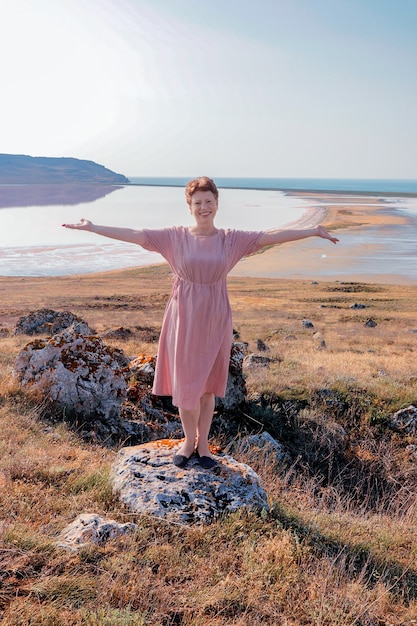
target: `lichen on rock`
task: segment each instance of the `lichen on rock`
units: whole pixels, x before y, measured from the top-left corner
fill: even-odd
[[[208,523],[225,513],[231,513],[244,508],[260,510],[268,510],[267,495],[261,486],[258,475],[247,465],[238,462],[226,454],[217,455],[218,464],[212,470],[205,470],[201,468],[196,457],[192,457],[184,470],[177,467],[171,462],[179,441],[171,440],[159,440],[138,446],[126,447],[120,450],[113,465],[111,476],[114,492],[118,494],[122,502],[133,512],[153,515],[181,523]]]

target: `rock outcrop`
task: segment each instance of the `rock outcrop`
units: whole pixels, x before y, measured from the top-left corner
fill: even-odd
[[[229,366],[229,370],[226,394],[224,398],[216,398],[216,408],[225,411],[231,411],[235,409],[244,402],[246,394],[246,386],[244,377],[242,371],[242,366],[244,357],[246,350],[246,345],[240,342],[236,342],[232,344]]]
[[[131,360],[120,349],[106,345],[82,319],[71,313],[42,309],[20,318],[15,329],[16,334],[54,334],[48,338],[36,339],[25,346],[15,361],[14,376],[32,397],[41,402],[47,415],[55,419],[63,419],[76,425],[79,432],[85,439],[105,442],[109,445],[118,445],[121,441],[132,444],[138,444],[153,440],[182,436],[182,431],[177,409],[171,405],[169,398],[158,398],[151,394],[157,357],[143,354]],[[241,368],[247,345],[235,342],[232,347],[226,397],[215,401],[217,410],[223,412],[233,411],[245,401],[246,387]]]
[[[78,333],[83,334],[93,334],[96,332],[88,326],[80,317],[68,311],[59,311],[43,308],[29,313],[28,315],[22,317],[17,321],[14,332],[17,335],[25,334],[31,336],[41,334],[53,335],[62,331],[75,324],[81,325],[76,328]]]
[[[291,462],[291,458],[285,447],[264,430],[262,433],[244,436],[242,440],[234,444],[231,448],[232,451],[236,449],[243,452],[252,454],[262,458],[265,462],[271,460],[278,465],[285,466]]]
[[[114,491],[132,512],[150,514],[180,523],[208,523],[224,513],[230,513],[242,508],[261,510],[268,510],[267,496],[260,484],[258,475],[247,465],[239,463],[229,456],[224,454],[217,456],[218,463],[212,470],[202,470],[196,458],[192,458],[184,469],[177,468],[172,462],[172,458],[179,441],[167,440],[151,442],[138,446],[121,448],[113,465],[111,477]]]

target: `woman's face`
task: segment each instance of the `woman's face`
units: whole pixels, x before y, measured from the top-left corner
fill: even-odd
[[[218,203],[214,195],[211,191],[206,191],[198,190],[192,195],[190,207],[190,212],[193,216],[197,224],[206,224],[213,223],[218,207]]]

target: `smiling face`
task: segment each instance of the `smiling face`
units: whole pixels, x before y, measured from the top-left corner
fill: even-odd
[[[201,226],[205,229],[210,226],[213,227],[213,222],[217,212],[218,204],[217,200],[212,191],[197,190],[192,194],[190,205],[190,212],[194,218],[197,226]]]

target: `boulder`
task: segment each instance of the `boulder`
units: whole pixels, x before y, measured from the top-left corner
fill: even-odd
[[[121,524],[113,520],[106,520],[102,517],[96,514],[81,514],[70,524],[62,531],[56,543],[58,547],[75,551],[90,544],[103,545],[112,539],[125,534],[134,532],[137,528],[137,524],[129,523]]]
[[[245,401],[246,391],[246,385],[242,370],[242,365],[247,348],[247,344],[240,342],[234,342],[231,348],[231,352],[229,364],[229,369],[226,393],[225,398],[216,398],[216,407],[218,410],[231,411],[235,409]]]
[[[115,351],[110,347],[106,347],[98,336],[87,336],[67,330],[46,340],[38,339],[29,343],[19,353],[14,366],[14,374],[21,385],[26,387],[27,391],[44,402],[55,411],[63,412],[69,417],[81,423],[97,420],[107,420],[119,416],[119,408],[126,395],[126,382],[125,373],[118,361],[120,357],[119,350]]]
[[[217,410],[232,411],[241,405],[245,401],[246,391],[246,384],[242,372],[239,374],[232,374],[229,370],[226,392],[225,398],[216,398],[215,406]]]
[[[244,342],[233,342],[231,348],[230,360],[229,365],[229,372],[233,375],[237,375],[241,374],[242,370],[242,365],[244,357],[247,352],[248,344]]]
[[[197,458],[192,457],[184,469],[176,467],[171,461],[180,441],[176,440],[159,440],[138,446],[121,448],[112,467],[111,478],[114,492],[129,509],[136,513],[150,514],[180,523],[208,523],[224,513],[231,513],[243,508],[262,510],[268,510],[267,495],[261,486],[258,475],[247,465],[238,462],[228,455],[224,454],[217,456],[218,463],[212,470],[205,470],[200,467]]]
[[[139,444],[159,439],[181,437],[183,432],[179,416],[176,408],[172,406],[169,398],[160,398],[152,394],[151,386],[147,383],[146,380],[138,380],[131,382],[127,390],[127,399],[122,403],[120,413],[121,418],[137,428],[141,425],[143,430],[137,433],[136,437],[131,437],[127,442],[131,444]]]
[[[267,432],[263,431],[262,433],[250,435],[243,437],[237,444],[233,444],[232,449],[237,449],[242,452],[252,455],[261,456],[263,461],[267,461],[269,459],[273,459],[278,465],[286,465],[292,461],[290,455],[283,445],[275,439]]]
[[[78,332],[84,334],[95,334],[81,318],[68,311],[57,311],[44,308],[30,313],[26,316],[20,317],[16,324],[14,332],[16,335],[23,334],[31,335],[42,334],[54,335],[66,329],[74,324],[83,324],[83,327],[79,327]]]

